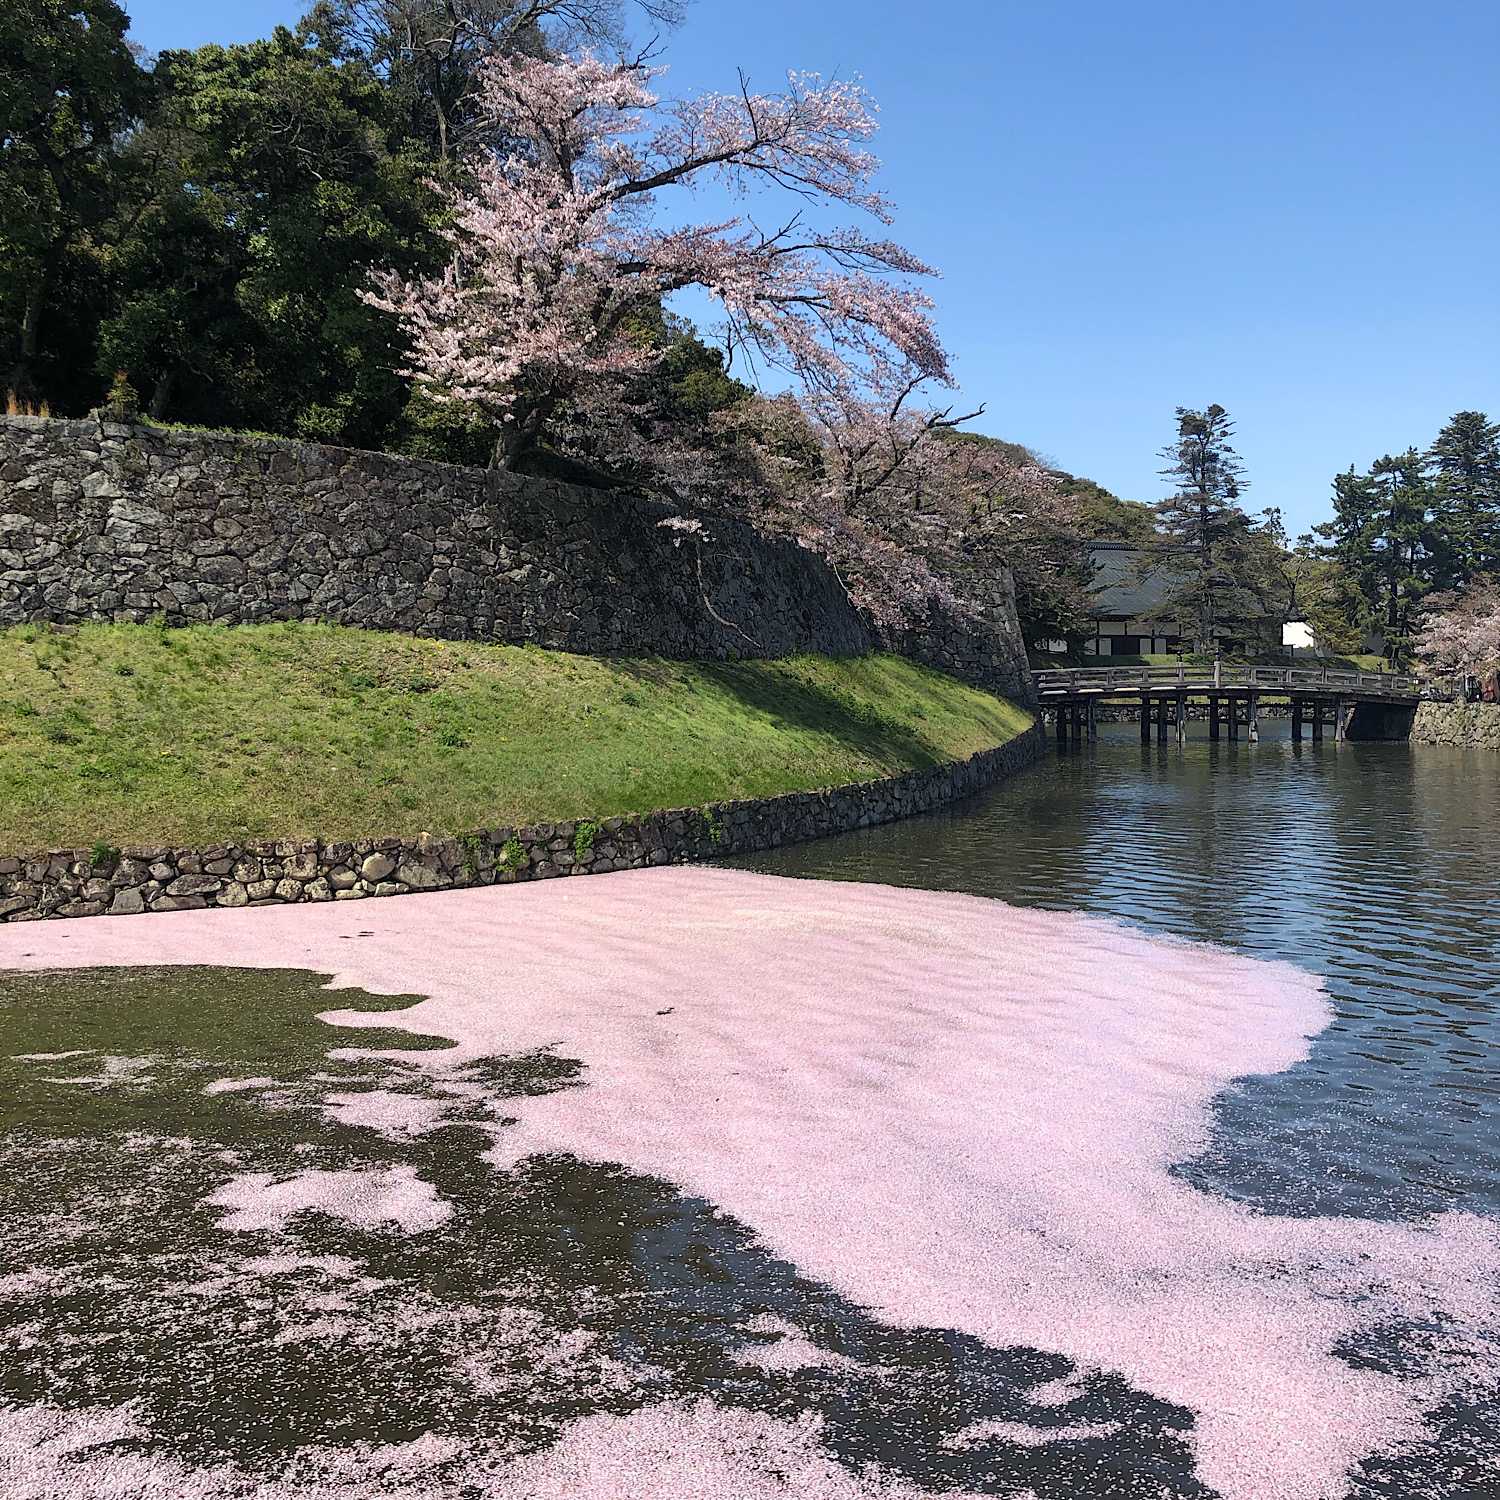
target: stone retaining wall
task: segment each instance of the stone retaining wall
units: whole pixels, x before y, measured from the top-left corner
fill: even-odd
[[[698,531],[667,525],[674,512],[649,499],[506,473],[276,439],[95,422],[0,416],[0,623],[143,622],[160,614],[169,626],[303,619],[437,637],[534,644],[579,653],[696,659],[774,657],[805,651],[840,655],[887,646],[1018,702],[1035,701],[1008,578],[990,579],[980,621],[938,620],[894,643],[853,606],[834,572],[814,553],[729,520],[707,519]]]
[[[8,922],[367,898],[691,862],[755,851],[909,817],[980,790],[1030,763],[1046,751],[1046,739],[1040,723],[1011,741],[969,759],[836,788],[600,820],[481,830],[463,836],[337,841],[294,839],[190,849],[155,846],[61,850],[0,859],[0,919]]]
[[[1410,734],[1411,742],[1500,750],[1500,704],[1423,702],[1418,706]]]

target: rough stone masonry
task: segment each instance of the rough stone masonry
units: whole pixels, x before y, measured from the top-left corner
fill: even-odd
[[[446,638],[534,644],[581,653],[705,659],[890,648],[1020,702],[1034,701],[1008,578],[996,580],[980,621],[937,620],[923,629],[888,637],[854,607],[830,567],[809,551],[726,520],[707,520],[705,536],[662,526],[668,507],[640,497],[497,472],[275,439],[17,416],[0,418],[0,623],[142,622],[160,614],[171,625],[305,619]]]
[[[624,817],[480,830],[454,837],[364,839],[336,842],[302,838],[186,849],[160,846],[58,850],[0,858],[0,922],[371,898],[535,879],[593,874],[740,854],[882,823],[929,810],[993,784],[1045,753],[1046,739],[1039,723],[1005,744],[961,761],[903,772],[896,776],[828,789]]]

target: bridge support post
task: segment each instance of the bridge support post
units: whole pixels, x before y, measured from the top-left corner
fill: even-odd
[[[1167,711],[1167,700],[1164,696],[1158,699],[1157,708],[1157,743],[1164,746],[1167,741],[1168,720]]]
[[[1083,711],[1081,703],[1075,702],[1072,707],[1071,720],[1071,743],[1075,746],[1079,745],[1081,740],[1083,727],[1082,720]]]
[[[1090,698],[1087,703],[1086,714],[1086,738],[1091,743],[1096,742],[1098,737],[1097,700]]]
[[[1220,738],[1220,699],[1217,694],[1211,694],[1208,701],[1209,705],[1209,738],[1211,742],[1217,742]]]
[[[1301,699],[1293,698],[1291,702],[1291,737],[1294,742],[1301,742],[1303,738],[1303,704]]]
[[[1055,732],[1057,742],[1060,746],[1066,744],[1067,728],[1067,704],[1063,701],[1059,701],[1056,708]]]
[[[1177,741],[1180,746],[1185,745],[1187,738],[1187,699],[1185,694],[1178,694],[1176,700],[1176,719]]]
[[[1335,700],[1335,742],[1341,742],[1346,738],[1345,725],[1346,714],[1344,698],[1340,697]]]
[[[1150,744],[1151,719],[1151,701],[1149,697],[1143,694],[1140,700],[1140,737],[1143,747]]]
[[[1228,733],[1228,737],[1231,742],[1238,741],[1239,719],[1239,707],[1237,698],[1231,694],[1226,699],[1226,709]]]
[[[1314,742],[1321,742],[1324,737],[1324,702],[1320,699],[1314,699],[1312,703],[1312,737]]]
[[[1258,743],[1258,713],[1259,703],[1258,694],[1250,694],[1247,699],[1247,712],[1248,740],[1253,743]]]

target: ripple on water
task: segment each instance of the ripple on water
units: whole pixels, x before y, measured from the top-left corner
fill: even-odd
[[[1496,1229],[1452,1212],[1427,1225],[1261,1214],[1168,1172],[1208,1139],[1210,1102],[1237,1076],[1286,1069],[1330,1016],[1317,983],[1294,968],[1144,934],[1109,920],[887,886],[784,881],[722,869],[664,869],[635,875],[452,893],[360,912],[370,934],[352,946],[338,906],[179,914],[167,921],[57,924],[24,934],[30,965],[119,961],[337,964],[343,983],[428,992],[401,1022],[456,1044],[398,1060],[386,1049],[335,1048],[383,1094],[357,1131],[326,1104],[354,1091],[347,1070],[317,1069],[293,1087],[262,1091],[289,1163],[204,1158],[195,1136],[137,1138],[125,1154],[146,1205],[198,1180],[181,1211],[210,1216],[222,1183],[290,1185],[269,1214],[214,1228],[259,1266],[304,1250],[327,1266],[365,1259],[369,1289],[315,1285],[269,1347],[311,1387],[288,1409],[294,1382],[272,1380],[273,1411],[349,1441],[377,1435],[346,1419],[344,1392],[376,1371],[396,1384],[378,1419],[417,1422],[450,1407],[455,1370],[479,1343],[503,1343],[506,1303],[518,1300],[548,1332],[475,1373],[517,1393],[482,1419],[518,1411],[538,1448],[567,1424],[567,1388],[538,1387],[548,1353],[576,1352],[574,1416],[708,1396],[717,1404],[810,1417],[818,1451],[890,1465],[921,1484],[1040,1494],[1193,1495],[1207,1485],[1233,1500],[1319,1500],[1342,1489],[1349,1466],[1380,1450],[1438,1443],[1448,1472],[1461,1466],[1434,1413],[1494,1376]],[[671,1301],[639,1281],[640,1229],[604,1192],[579,1211],[578,1177],[588,1167],[631,1192],[655,1181],[741,1226],[739,1248],[695,1231],[680,1261],[695,1317],[666,1341],[601,1343],[577,1300],[548,1293],[562,1272],[593,1278],[604,1246],[620,1303],[652,1316]],[[913,1357],[865,1356],[786,1294],[788,1277],[884,1329],[919,1331],[944,1378],[924,1380]],[[797,1369],[822,1395],[787,1398],[741,1351],[766,1335],[768,1314],[845,1360]],[[284,1442],[242,1383],[255,1361],[233,1357],[194,1381],[195,1402],[232,1398],[225,1418],[262,1443]],[[479,1099],[483,1058],[576,1059],[564,1085]],[[260,1055],[202,1058],[191,1098],[206,1112],[251,1108],[255,1091],[202,1092],[210,1080],[276,1076]],[[481,1275],[472,1250],[529,1225],[555,1232],[520,1262],[533,1285]],[[732,1337],[706,1341],[738,1372],[705,1390],[699,1358],[716,1283],[734,1290]],[[137,1260],[139,1316],[174,1317],[183,1302],[167,1282],[167,1261]],[[566,1175],[541,1214],[516,1215],[516,1193],[552,1162]],[[452,1205],[409,1236],[386,1224],[387,1186],[404,1205]],[[453,1243],[466,1198],[494,1215],[495,1231]],[[984,1384],[954,1386],[958,1354],[978,1353]],[[49,1339],[32,1341],[31,1375],[56,1379]],[[390,1027],[390,1015],[326,1011],[342,1027]],[[78,1038],[37,1034],[15,1052],[66,1051]],[[1039,1395],[1073,1378],[1086,1398],[1057,1407]],[[151,1088],[125,1075],[93,1088],[133,1099]],[[110,1055],[172,1058],[170,1046],[103,1047]],[[69,1232],[112,1222],[94,1199]],[[451,1094],[461,1114],[434,1120],[432,1092]],[[578,1450],[608,1470],[611,1444]],[[214,1045],[214,1026],[197,1017],[198,1046]],[[220,1309],[224,1335],[241,1338],[240,1320]],[[604,1477],[574,1488],[613,1496]],[[275,1321],[262,1301],[250,1329]],[[134,1345],[115,1338],[115,1368]],[[168,1402],[161,1422],[191,1417]]]
[[[1247,1079],[1219,1098],[1208,1148],[1180,1169],[1191,1181],[1264,1210],[1281,1214],[1414,1218],[1456,1207],[1500,1215],[1500,863],[1500,758],[1492,753],[1399,744],[1292,745],[1284,736],[1249,746],[1140,747],[1133,729],[1106,728],[1097,750],[1058,754],[983,796],[934,816],[757,856],[746,867],[785,874],[967,891],[1023,904],[1106,913],[1143,926],[1288,961],[1325,977],[1337,1018],[1315,1041],[1307,1059],[1278,1074]]]

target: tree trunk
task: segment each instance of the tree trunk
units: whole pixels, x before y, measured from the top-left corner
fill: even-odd
[[[40,394],[37,371],[38,334],[45,292],[45,280],[39,279],[27,288],[24,301],[18,359],[13,369],[9,383],[23,406],[29,406]]]
[[[170,369],[156,381],[148,408],[148,415],[153,422],[161,420],[165,412],[170,393],[175,381],[175,370]]]
[[[562,393],[555,390],[545,393],[529,405],[519,405],[509,419],[498,424],[498,434],[489,467],[493,469],[515,470],[526,454],[536,447],[547,422],[555,412]]]

